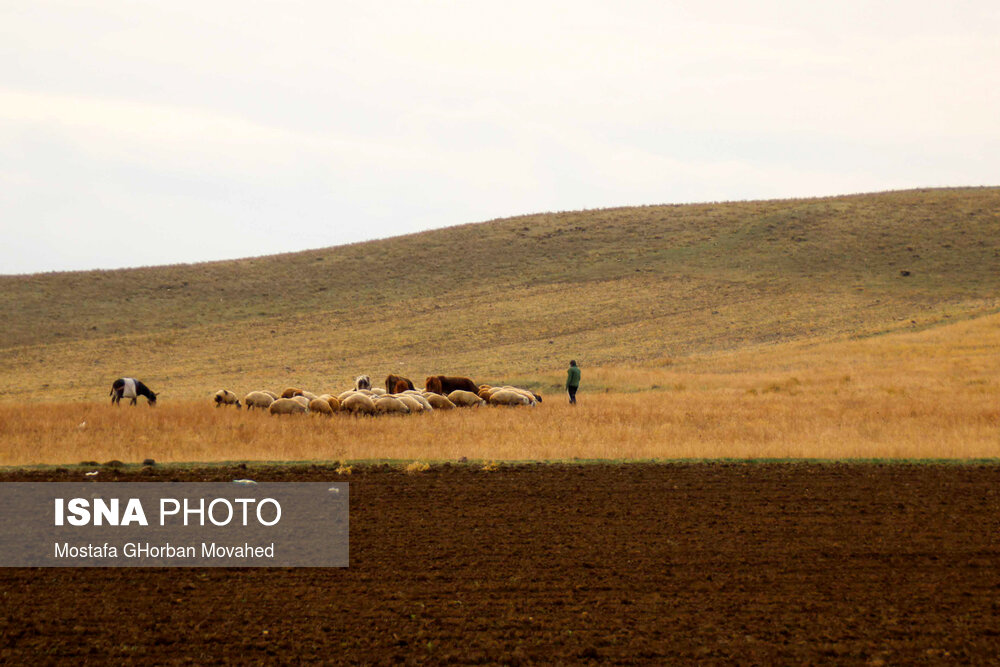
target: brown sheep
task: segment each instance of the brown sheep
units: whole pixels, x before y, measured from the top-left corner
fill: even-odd
[[[334,413],[340,411],[340,400],[336,397],[329,394],[322,394],[318,398],[327,402],[330,406]]]
[[[328,401],[320,398],[315,398],[310,401],[308,406],[310,413],[317,413],[321,414],[332,415],[334,411]]]
[[[413,383],[407,378],[398,375],[390,374],[385,378],[385,388],[388,393],[401,393],[402,391],[415,389]],[[406,386],[401,390],[397,389],[398,382],[403,382]]]
[[[289,387],[284,389],[280,396],[282,398],[289,399],[302,394],[302,390],[298,388],[293,387]]]

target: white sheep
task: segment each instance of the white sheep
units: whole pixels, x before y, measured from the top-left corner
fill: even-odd
[[[510,406],[525,405],[535,405],[534,400],[517,391],[507,390],[503,389],[494,393],[490,396],[489,403],[492,405],[506,405]]]
[[[386,395],[376,397],[374,404],[376,413],[383,414],[409,414],[410,410],[405,403],[394,397]]]
[[[394,398],[404,404],[408,409],[410,414],[422,413],[425,409],[424,404],[411,395],[400,394],[380,398],[379,401],[383,398]]]
[[[297,414],[303,414],[307,412],[307,406],[298,401],[291,399],[280,398],[271,403],[269,407],[269,413],[272,415]]]
[[[433,407],[427,398],[425,398],[421,392],[417,390],[408,390],[401,395],[409,396],[417,401],[423,406],[424,410],[433,410]]]
[[[375,405],[371,398],[359,392],[355,392],[341,400],[341,409],[355,415],[360,414],[371,415],[375,413]]]
[[[446,410],[453,409],[457,406],[446,397],[432,392],[427,392],[423,396],[433,408],[437,410]]]
[[[477,407],[485,404],[486,403],[473,392],[462,390],[456,390],[448,394],[447,398],[456,406],[461,407]]]
[[[246,406],[248,411],[253,408],[267,409],[276,399],[267,392],[265,391],[252,391],[245,396],[243,401]]]
[[[220,389],[214,396],[214,401],[216,405],[216,408],[226,405],[235,405],[237,409],[241,408],[241,403],[234,392],[224,389]]]

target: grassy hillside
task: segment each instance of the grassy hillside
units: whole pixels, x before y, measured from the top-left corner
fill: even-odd
[[[785,341],[834,339],[930,325],[997,311],[1000,289],[1000,188],[909,191],[819,199],[632,208],[535,215],[456,227],[369,243],[236,261],[123,270],[0,277],[0,401],[26,394],[64,400],[102,399],[115,376],[135,375],[172,398],[198,398],[224,385],[238,390],[296,384],[325,389],[345,386],[353,374],[399,372],[420,380],[431,372],[464,373],[483,381],[514,380],[531,385],[576,357],[585,368],[603,365],[665,366],[693,354]]]

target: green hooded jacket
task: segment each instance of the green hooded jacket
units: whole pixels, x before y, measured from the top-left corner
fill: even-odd
[[[581,379],[581,372],[579,366],[570,366],[568,369],[568,373],[566,383],[566,387],[578,387]]]

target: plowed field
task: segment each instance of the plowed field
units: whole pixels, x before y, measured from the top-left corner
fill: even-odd
[[[954,660],[979,662],[1000,660],[1000,467],[987,465],[767,464],[564,465],[542,464],[503,467],[490,473],[471,465],[443,465],[413,475],[386,466],[356,467],[351,477],[351,567],[344,569],[0,569],[0,659],[8,663],[66,662],[209,663],[298,662],[404,663],[647,662],[868,663]],[[324,467],[250,468],[100,472],[100,481],[224,481],[242,477],[273,481],[346,481]],[[2,473],[2,481],[83,480],[82,470]]]

